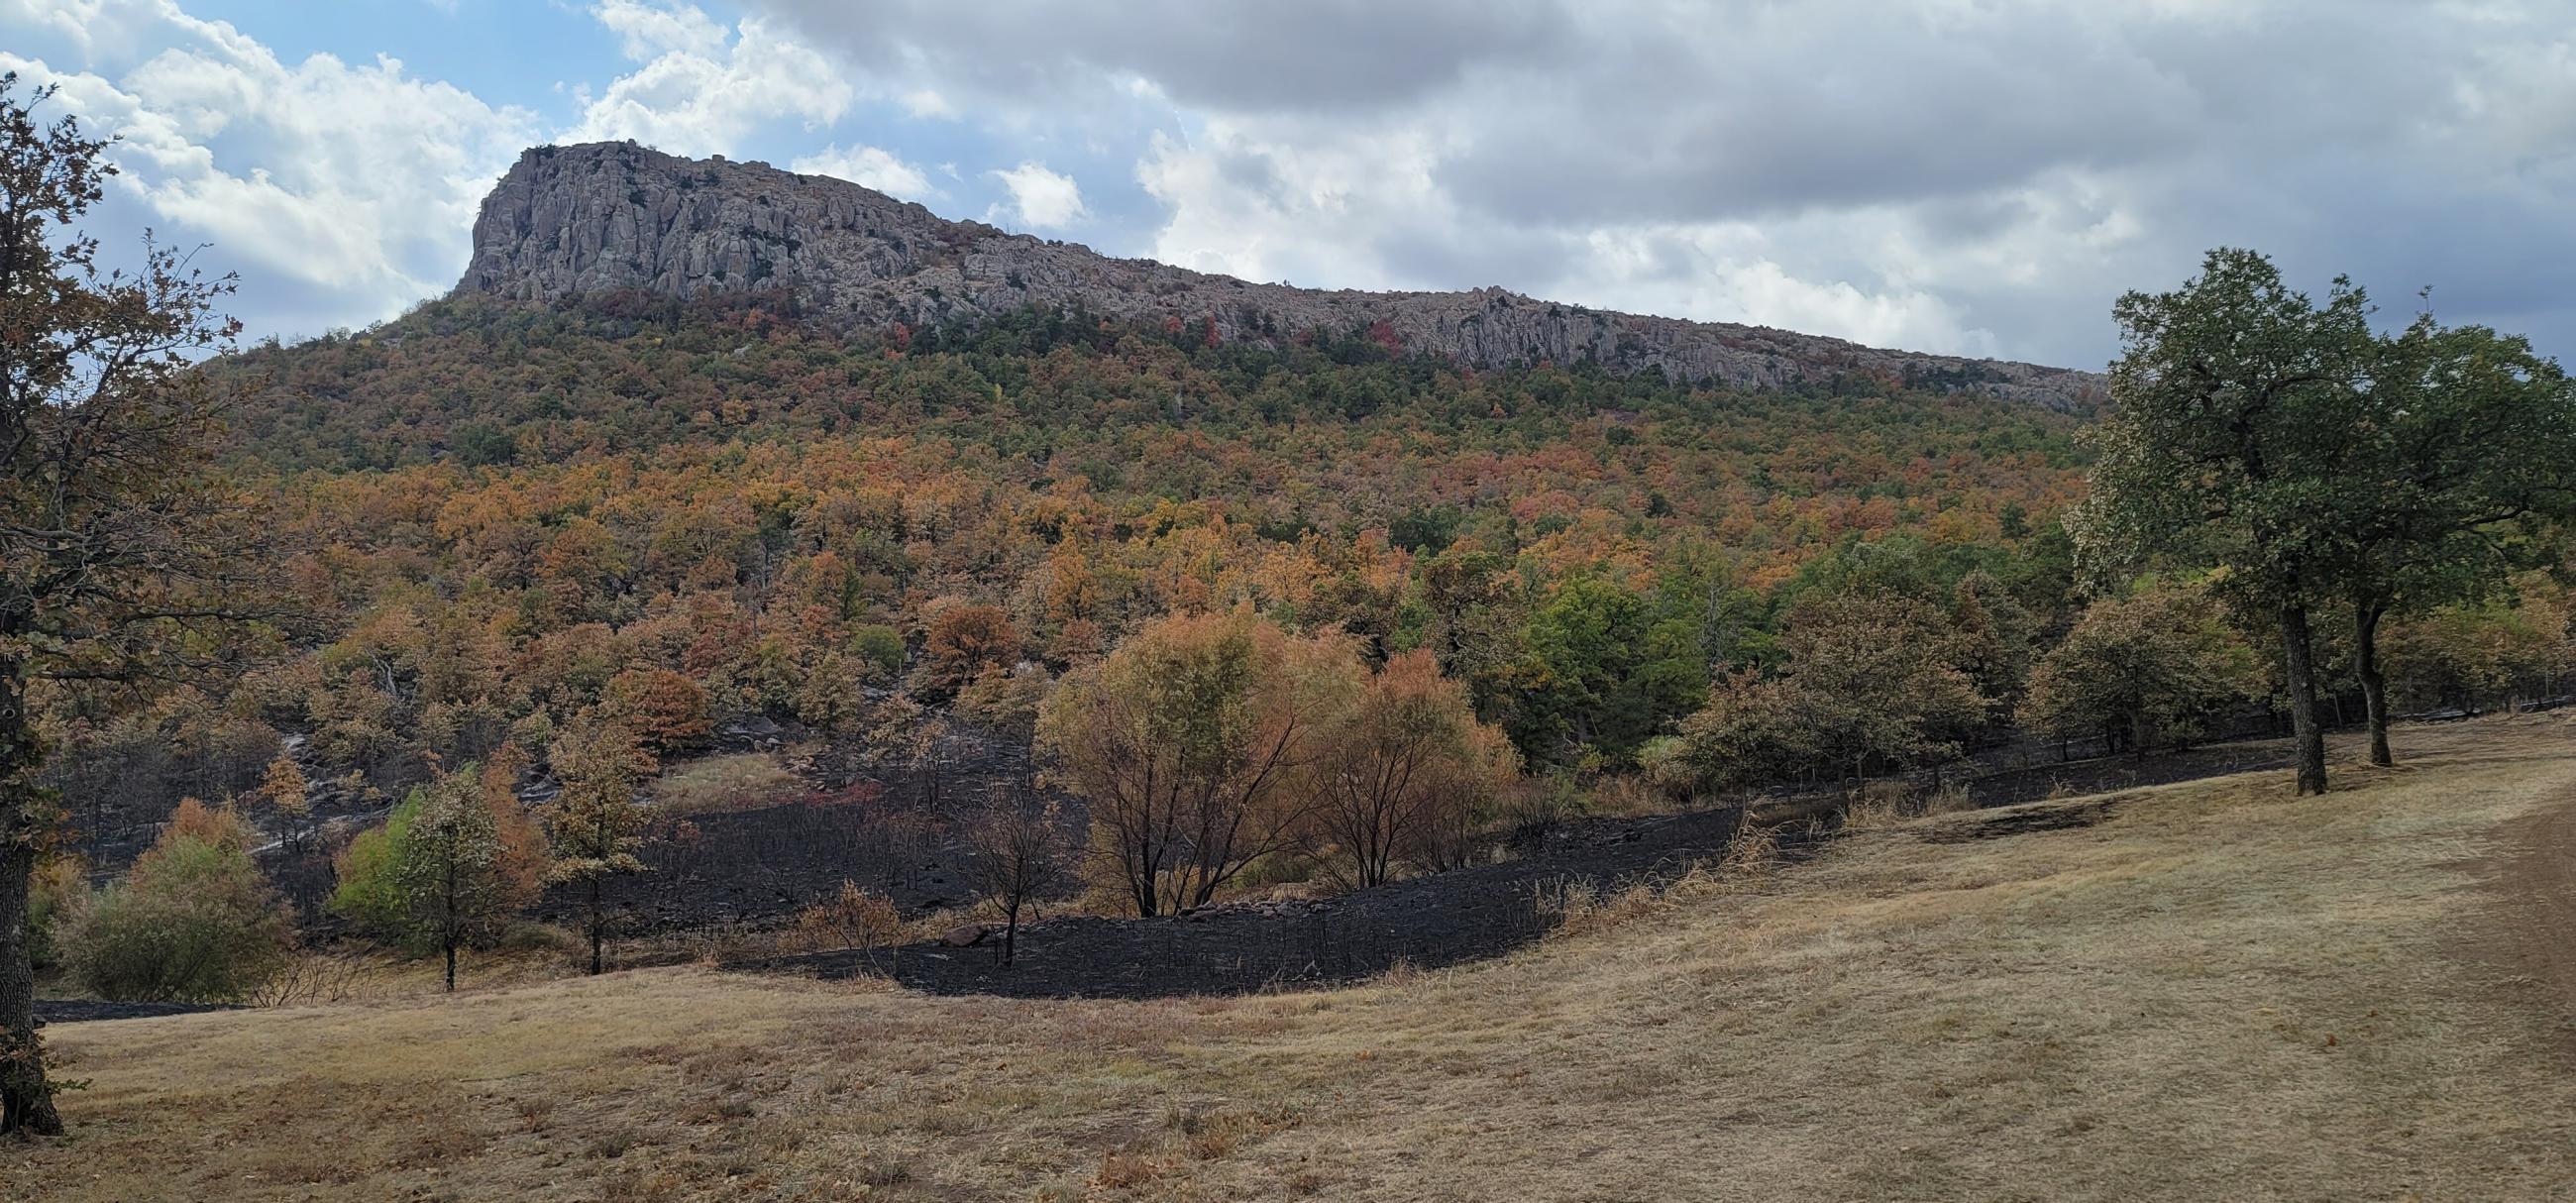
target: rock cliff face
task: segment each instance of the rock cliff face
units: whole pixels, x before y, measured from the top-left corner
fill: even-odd
[[[630,288],[684,297],[754,290],[789,290],[805,310],[867,324],[931,324],[1041,306],[1082,306],[1107,317],[1181,322],[1228,340],[1274,340],[1310,330],[1369,330],[1405,349],[1491,369],[1518,362],[1595,360],[1616,372],[1660,369],[1677,379],[1762,387],[1860,374],[1932,387],[1976,390],[2062,409],[2087,408],[2104,394],[2096,374],[2017,363],[1890,351],[1768,328],[1621,314],[1550,303],[1492,288],[1463,292],[1324,291],[1254,283],[1142,261],[1108,258],[1083,247],[1004,232],[972,221],[952,221],[851,182],[779,171],[764,164],[680,158],[622,142],[528,150],[485,201],[475,227],[475,253],[457,290],[541,303]]]

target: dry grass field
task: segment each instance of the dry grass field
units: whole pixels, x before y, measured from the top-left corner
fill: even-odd
[[[2542,835],[2576,807],[2576,726],[2528,718],[2400,732],[2409,767],[2376,774],[2344,762],[2337,793],[2295,802],[2276,773],[1900,823],[1840,840],[1816,861],[1749,880],[1691,880],[1663,898],[1614,900],[1511,960],[1338,991],[1206,1001],[1041,1003],[945,998],[686,968],[412,1000],[60,1026],[52,1036],[88,1088],[65,1099],[72,1138],[0,1148],[0,1194],[14,1200],[741,1199],[2546,1199],[2576,1197],[2576,1045],[2564,994],[2562,900],[2531,895],[2566,877]]]

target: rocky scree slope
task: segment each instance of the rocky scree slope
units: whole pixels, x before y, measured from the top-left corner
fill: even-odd
[[[456,291],[540,303],[631,288],[685,298],[767,290],[789,294],[804,313],[868,325],[930,325],[1012,312],[1031,306],[1086,309],[1103,317],[1161,322],[1226,340],[1277,341],[1311,330],[1368,332],[1394,349],[1491,369],[1517,363],[1596,361],[1621,373],[1660,369],[1676,380],[1774,388],[1856,375],[1924,388],[1980,391],[2066,411],[2086,411],[2105,395],[2100,375],[2028,364],[1891,351],[1769,328],[1622,314],[1551,303],[1493,288],[1461,292],[1322,291],[1215,276],[945,218],[854,183],[721,159],[690,160],[624,142],[528,149],[481,206],[472,259]]]

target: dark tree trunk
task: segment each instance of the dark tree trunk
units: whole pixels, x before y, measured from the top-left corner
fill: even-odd
[[[58,1136],[63,1130],[44,1071],[41,1044],[34,1026],[31,951],[25,939],[30,879],[35,857],[33,847],[10,832],[0,831],[0,840],[10,841],[0,852],[0,1134],[20,1132]]]
[[[2297,791],[2298,795],[2323,794],[2328,790],[2323,731],[2318,720],[2311,632],[2308,612],[2303,603],[2285,606],[2280,615],[2293,735],[2297,757]]]
[[[41,1044],[34,1021],[32,950],[28,943],[27,914],[39,832],[36,827],[46,801],[35,791],[33,777],[43,751],[26,703],[22,661],[0,661],[0,1134],[20,1132],[57,1136],[63,1130],[46,1077]],[[15,636],[17,624],[11,623],[5,634]]]
[[[457,941],[451,935],[445,942],[445,992],[453,994],[456,988],[457,952]]]
[[[2382,616],[2382,610],[2375,606],[2363,606],[2356,609],[2356,669],[2363,689],[2370,746],[2370,763],[2376,766],[2393,766],[2393,757],[2388,738],[2388,715],[2384,674],[2376,654],[2376,627]]]
[[[1006,967],[1014,962],[1016,931],[1019,923],[1020,905],[1016,900],[1007,908],[1005,936],[1002,961]]]
[[[603,934],[602,891],[600,878],[594,874],[588,881],[588,931],[590,943],[590,958],[588,973],[594,976],[603,973]]]

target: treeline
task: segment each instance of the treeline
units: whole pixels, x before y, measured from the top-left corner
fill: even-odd
[[[379,330],[246,354],[216,374],[241,387],[242,463],[332,465],[264,479],[276,573],[314,636],[220,689],[177,690],[148,709],[74,721],[54,770],[85,826],[154,822],[180,796],[247,795],[287,739],[339,811],[381,809],[446,766],[514,752],[541,776],[558,732],[584,719],[618,722],[652,755],[691,755],[725,726],[755,719],[864,749],[873,773],[933,789],[963,727],[1025,741],[1050,690],[1162,616],[1251,609],[1294,635],[1346,632],[1371,666],[1423,651],[1533,772],[1614,773],[1645,765],[1673,790],[1846,776],[1942,758],[2020,727],[2144,748],[2185,738],[2211,715],[2285,698],[2278,654],[2238,643],[2188,566],[2155,585],[2080,575],[2061,515],[2085,463],[2072,420],[1977,398],[1905,393],[1838,397],[1718,391],[1555,368],[1471,374],[1355,340],[1269,350],[1035,312],[981,329],[841,339],[769,314],[630,300],[582,310],[440,302]],[[2540,575],[2392,621],[2380,659],[2401,708],[2467,707],[2556,691],[2565,639],[2563,595]],[[2360,690],[2359,649],[2330,629],[2315,644],[2324,687]],[[485,420],[507,435],[507,454],[462,432]],[[2094,666],[2034,672],[2050,655]]]
[[[1083,803],[1076,824],[1026,791],[947,806],[1013,923],[1029,891],[1080,882],[1146,916],[1203,904],[1253,877],[1355,887],[1471,861],[1498,831],[1623,780],[1681,799],[1781,784],[1825,785],[1949,760],[2021,734],[2146,753],[2288,704],[2288,662],[2244,622],[2223,566],[2173,560],[2160,575],[2088,573],[2061,518],[2086,455],[2066,420],[1961,397],[1744,395],[1545,368],[1475,376],[1359,343],[1253,351],[1065,317],[852,344],[746,310],[527,310],[442,302],[388,328],[225,360],[213,376],[243,386],[240,456],[269,524],[261,575],[292,621],[235,677],[160,691],[149,706],[61,711],[51,778],[93,832],[172,820],[121,881],[94,889],[59,869],[40,879],[49,955],[101,992],[186,998],[237,994],[293,932],[252,848],[285,853],[300,910],[386,947],[444,956],[494,944],[550,890],[576,905],[594,969],[603,963],[609,881],[640,870],[652,773],[747,725],[849,750],[864,771],[937,808],[943,770],[969,741],[1014,743]],[[2396,708],[2457,711],[2568,692],[2572,601],[2534,527],[2512,569],[2374,626],[2373,664]],[[2364,660],[2349,623],[2319,622],[2310,646],[2315,687],[2363,706]],[[892,907],[862,891],[819,901],[804,926],[863,943],[891,938]],[[179,893],[218,901],[195,927],[172,921]],[[145,937],[232,949],[229,958],[135,947]],[[741,405],[720,422],[699,406],[710,380]],[[503,408],[429,398],[451,378]],[[366,820],[327,839],[327,814]],[[136,977],[146,963],[210,968]]]
[[[287,736],[329,797],[396,798],[441,763],[482,760],[513,738],[539,760],[553,730],[587,707],[654,708],[664,750],[693,751],[713,724],[744,716],[930,747],[955,706],[1006,727],[1024,722],[1039,683],[1097,657],[1157,615],[1251,605],[1297,631],[1351,630],[1373,659],[1428,647],[1535,764],[1626,763],[1658,724],[1698,704],[1711,661],[1765,663],[1778,617],[1836,551],[1896,537],[1954,566],[1983,565],[2043,611],[2061,605],[2066,544],[2048,517],[2073,495],[2079,463],[2067,418],[1983,398],[1906,393],[1835,397],[1707,390],[1556,368],[1470,374],[1358,342],[1267,351],[1038,314],[973,332],[848,340],[747,311],[526,309],[443,301],[385,329],[220,360],[213,376],[236,387],[237,468],[257,483],[274,572],[300,619],[292,655],[137,712],[77,717],[56,767],[82,825],[95,831],[157,819],[180,796],[244,792]],[[976,676],[1027,663],[1018,685]]]

